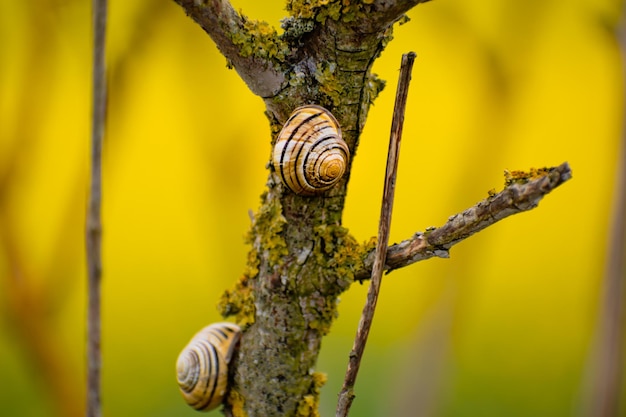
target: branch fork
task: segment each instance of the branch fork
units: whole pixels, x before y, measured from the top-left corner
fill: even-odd
[[[356,265],[361,263],[363,249],[349,237],[341,225],[347,182],[347,177],[321,197],[304,198],[288,192],[275,184],[275,174],[270,171],[267,182],[268,190],[264,195],[249,240],[254,243],[250,252],[247,272],[233,292],[233,298],[250,314],[237,357],[229,398],[225,407],[225,415],[254,417],[295,416],[300,409],[314,410],[306,415],[316,416],[320,382],[319,374],[310,372],[315,366],[322,339],[330,327],[336,311],[337,297],[346,287],[346,268],[329,267],[330,251],[309,256],[320,249],[312,244],[321,239]],[[265,23],[247,19],[235,11],[228,0],[175,0],[211,37],[228,62],[239,74],[253,93],[263,98],[272,130],[276,134],[293,109],[305,104],[318,104],[330,110],[341,124],[343,136],[352,154],[356,153],[360,135],[370,107],[383,85],[371,71],[373,64],[390,39],[393,25],[422,0],[372,0],[346,3],[341,0],[288,1],[287,9],[291,15],[284,22],[285,32],[281,34]],[[518,177],[502,191],[451,218],[441,227],[426,231],[388,248],[382,238],[377,256],[373,250],[353,276],[357,280],[369,279],[375,269],[376,275],[436,256],[445,258],[453,245],[509,215],[530,209],[545,195],[571,176],[567,163],[522,180]],[[347,383],[345,396],[352,397],[354,391]]]

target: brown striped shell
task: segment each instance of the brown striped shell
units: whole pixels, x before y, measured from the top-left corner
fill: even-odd
[[[220,405],[227,390],[228,374],[228,366],[236,345],[240,338],[241,330],[237,325],[225,322],[210,325],[204,328],[197,333],[179,355],[177,362],[177,380],[182,394],[186,402],[195,409],[201,411],[208,411]]]
[[[272,162],[275,170],[285,185],[294,192],[301,195],[312,195],[326,191],[335,185],[345,173],[348,166],[350,155],[349,149],[342,137],[339,124],[333,115],[325,108],[315,105],[308,105],[297,108],[286,122],[278,136],[274,148]]]

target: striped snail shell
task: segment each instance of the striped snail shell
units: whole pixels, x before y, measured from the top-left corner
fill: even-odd
[[[340,126],[335,117],[325,108],[315,105],[308,105],[297,108],[292,114],[283,127],[277,138],[273,153],[272,162],[275,170],[280,176],[282,181],[290,190],[300,195],[312,195],[326,191],[338,182],[344,174],[348,166],[350,155],[349,148],[342,138]]]
[[[195,409],[201,411],[208,411],[220,405],[227,390],[228,374],[228,365],[241,335],[241,330],[237,325],[225,322],[210,325],[204,328],[197,333],[179,355],[177,362],[177,380],[182,394],[186,402]]]

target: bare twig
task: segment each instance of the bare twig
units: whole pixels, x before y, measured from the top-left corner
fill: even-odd
[[[609,232],[609,246],[600,313],[596,346],[591,363],[592,365],[590,379],[588,383],[588,402],[584,411],[586,416],[601,417],[611,417],[620,415],[620,397],[623,382],[624,310],[626,270],[626,123],[623,121],[621,151],[618,158],[613,206],[613,216]],[[626,65],[626,6],[623,10],[622,20],[618,32],[618,37],[622,58],[622,66]],[[626,69],[623,75],[626,79]],[[626,121],[626,112],[623,120]]]
[[[343,417],[347,416],[354,397],[354,386],[371,326],[380,289],[385,262],[393,204],[401,138],[408,91],[413,63],[415,58],[415,53],[411,52],[403,55],[397,92],[391,131],[384,188],[375,259],[366,304],[363,311],[352,350],[350,354],[348,368],[339,398],[336,414],[337,417]]]
[[[101,253],[101,236],[102,232],[101,213],[101,194],[102,146],[105,126],[106,106],[106,89],[105,42],[107,11],[107,0],[93,0],[94,49],[93,62],[93,104],[91,150],[91,182],[86,227],[86,239],[88,274],[88,307],[87,330],[88,335],[87,354],[87,417],[101,417],[101,378],[100,374],[101,362],[100,342],[101,332],[101,318],[100,314],[101,292],[100,285],[102,272]]]
[[[476,233],[511,215],[535,208],[543,197],[564,182],[571,178],[571,172],[570,165],[566,162],[557,167],[541,169],[529,174],[527,179],[513,182],[502,191],[482,201],[460,213],[450,217],[442,227],[429,229],[424,233],[418,232],[411,238],[388,247],[385,269],[389,271],[403,267],[433,257],[449,258],[449,249],[456,244]],[[372,269],[374,255],[372,251],[365,262],[364,268],[355,273],[355,280],[363,280],[368,278]]]

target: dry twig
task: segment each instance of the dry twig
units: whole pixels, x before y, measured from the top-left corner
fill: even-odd
[[[392,212],[396,178],[399,159],[399,152],[407,98],[412,68],[416,53],[411,52],[403,55],[392,123],[381,211],[378,234],[378,240],[367,299],[359,324],[353,347],[349,357],[349,363],[337,406],[336,417],[343,417],[347,416],[354,397],[354,386],[373,319],[381,284],[387,250]]]
[[[105,44],[107,9],[107,0],[93,0],[94,45],[93,60],[93,104],[91,150],[91,180],[86,227],[86,238],[88,273],[88,307],[87,330],[88,335],[87,356],[87,407],[86,416],[91,417],[101,417],[101,380],[100,373],[101,363],[100,340],[101,318],[100,314],[101,292],[100,285],[102,272],[101,253],[101,237],[102,233],[101,212],[101,195],[102,147],[104,132],[106,109]]]

